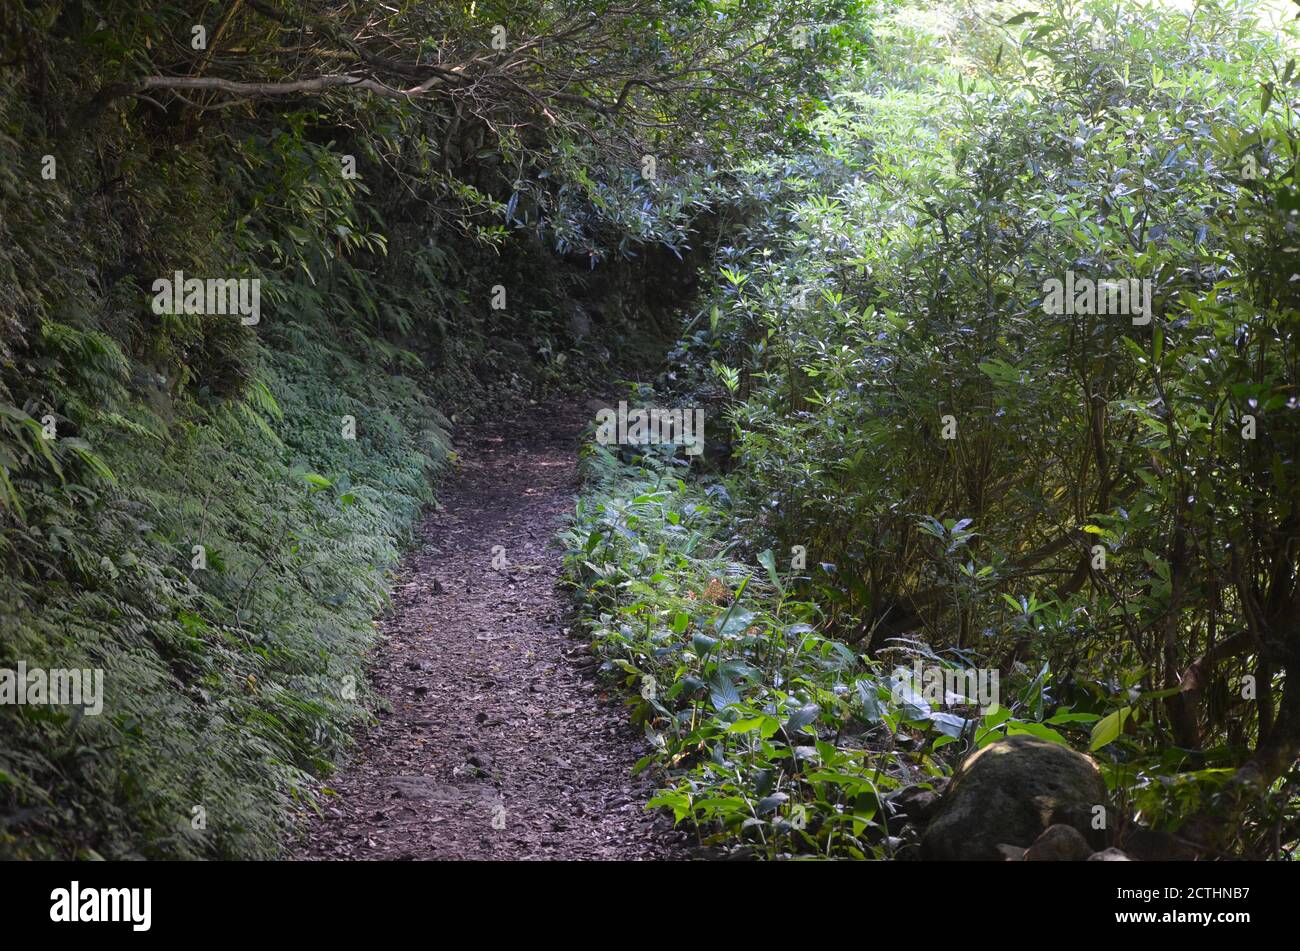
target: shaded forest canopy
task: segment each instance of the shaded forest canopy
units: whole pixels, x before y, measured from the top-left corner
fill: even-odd
[[[961,754],[1005,735],[1027,734],[1092,752],[1103,767],[1117,823],[1167,830],[1205,856],[1288,857],[1299,841],[1300,615],[1296,324],[1300,310],[1296,35],[1285,4],[1200,3],[703,0],[463,3],[254,0],[168,4],[0,1],[0,667],[102,668],[110,686],[101,716],[45,705],[0,705],[0,856],[252,858],[273,855],[372,707],[364,672],[389,574],[454,457],[451,428],[557,392],[606,392],[612,378],[638,378],[637,400],[706,408],[709,449],[687,467],[670,451],[590,449],[588,490],[564,539],[574,587],[609,673],[625,680],[663,790],[654,802],[710,840],[768,854],[899,855],[886,804],[897,789],[948,775]],[[999,671],[1000,704],[925,703],[897,688],[913,660],[956,673]],[[185,305],[157,288],[178,273],[247,294],[255,280],[259,313]]]

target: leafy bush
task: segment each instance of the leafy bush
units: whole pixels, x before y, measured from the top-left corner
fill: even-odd
[[[1186,13],[1156,4],[1058,2],[1014,17],[919,3],[892,8],[873,23],[878,66],[845,80],[833,107],[810,124],[819,148],[747,165],[733,177],[727,198],[741,223],[719,255],[720,281],[705,305],[711,321],[678,344],[669,384],[727,403],[733,549],[807,550],[808,569],[757,597],[770,618],[758,632],[793,653],[786,624],[812,624],[832,663],[851,654],[877,660],[904,640],[1036,689],[1034,722],[1069,715],[1063,735],[1099,755],[1128,819],[1180,829],[1212,853],[1273,854],[1298,842],[1295,773],[1300,737],[1297,555],[1297,393],[1295,335],[1299,313],[1295,28],[1262,27],[1238,4],[1201,5]],[[1072,273],[1094,281],[1149,280],[1150,313],[1103,314],[1049,307],[1050,283]],[[654,558],[675,551],[680,530],[671,524],[636,540]],[[634,603],[623,598],[597,635],[607,645]],[[832,714],[824,677],[798,699]],[[773,693],[763,716],[787,717],[786,701]],[[876,777],[859,758],[851,774]],[[646,651],[655,641],[631,624]]]
[[[821,632],[825,617],[816,603],[795,594],[798,572],[784,567],[770,549],[748,556],[723,483],[683,479],[668,459],[651,453],[625,463],[598,444],[585,449],[586,486],[570,528],[563,535],[568,575],[584,604],[591,636],[605,671],[629,689],[630,715],[645,731],[651,750],[636,769],[655,768],[667,781],[648,806],[672,810],[677,821],[689,821],[707,843],[739,844],[770,858],[796,854],[888,858],[916,845],[915,828],[907,828],[891,797],[903,786],[927,786],[950,769],[953,752],[984,745],[1008,734],[1027,733],[1064,743],[1068,732],[1081,741],[1099,715],[1062,708],[1048,711],[1053,686],[1047,668],[1016,677],[1000,691],[1004,703],[978,709],[972,696],[957,715],[928,703],[909,669],[915,660],[964,674],[968,662],[959,652],[937,654],[921,642],[898,643],[887,660],[869,658]]]

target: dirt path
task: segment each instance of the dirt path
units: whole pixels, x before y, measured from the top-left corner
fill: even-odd
[[[306,826],[296,857],[312,859],[625,859],[681,856],[680,837],[644,811],[649,781],[629,776],[632,764],[645,752],[645,740],[627,721],[624,707],[597,685],[584,641],[566,634],[573,623],[566,595],[556,587],[561,555],[550,544],[577,491],[577,437],[588,416],[583,409],[540,410],[479,435],[461,447],[463,461],[440,497],[442,509],[425,518],[398,580],[392,607],[381,624],[387,639],[371,671],[373,685],[392,707],[363,738],[352,762],[326,783],[339,794],[325,800],[325,816]],[[508,568],[494,570],[494,555],[504,554]]]

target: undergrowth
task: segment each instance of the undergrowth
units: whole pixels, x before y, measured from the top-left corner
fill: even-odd
[[[290,353],[267,346],[261,355],[255,399],[208,409],[189,404],[165,423],[132,406],[133,427],[85,427],[104,472],[66,462],[60,478],[40,478],[38,433],[31,436],[12,483],[23,516],[4,530],[4,551],[12,567],[0,587],[0,665],[102,668],[106,685],[104,711],[98,716],[44,706],[1,706],[0,789],[11,811],[0,833],[0,853],[13,857],[257,857],[277,854],[294,800],[332,763],[365,716],[364,660],[374,640],[372,618],[384,604],[387,577],[423,504],[431,500],[432,475],[448,458],[444,422],[408,377],[363,375],[344,349],[321,342]],[[341,420],[347,414],[361,421],[357,440],[344,439]],[[30,429],[28,415],[10,406],[6,422]]]
[[[585,487],[571,526],[562,534],[568,577],[578,593],[602,671],[619,681],[629,696],[630,717],[644,729],[651,750],[635,767],[654,770],[664,785],[647,807],[665,809],[694,829],[701,843],[775,858],[801,854],[863,858],[894,858],[917,846],[916,833],[892,800],[903,787],[932,788],[961,754],[1007,735],[1030,734],[1062,743],[1085,744],[1100,715],[1048,707],[1048,671],[1019,668],[1001,688],[1003,702],[978,709],[974,696],[950,697],[944,710],[928,701],[913,673],[914,660],[962,673],[970,660],[959,651],[936,652],[921,642],[899,639],[882,658],[872,659],[826,633],[821,609],[790,590],[799,573],[769,550],[748,553],[723,480],[691,478],[663,454],[632,455],[629,461],[592,442],[583,450]]]

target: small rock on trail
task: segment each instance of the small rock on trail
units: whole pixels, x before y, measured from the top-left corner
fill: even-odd
[[[642,808],[654,787],[648,777],[631,777],[631,767],[645,752],[645,740],[629,723],[620,698],[607,696],[594,678],[585,643],[567,633],[574,624],[566,595],[557,588],[561,556],[551,543],[578,490],[577,437],[590,417],[585,408],[539,407],[471,436],[440,498],[441,510],[426,516],[400,575],[370,679],[391,707],[363,737],[351,761],[324,783],[338,794],[322,798],[323,816],[306,822],[294,853],[303,859],[625,859],[686,857],[682,836]]]

